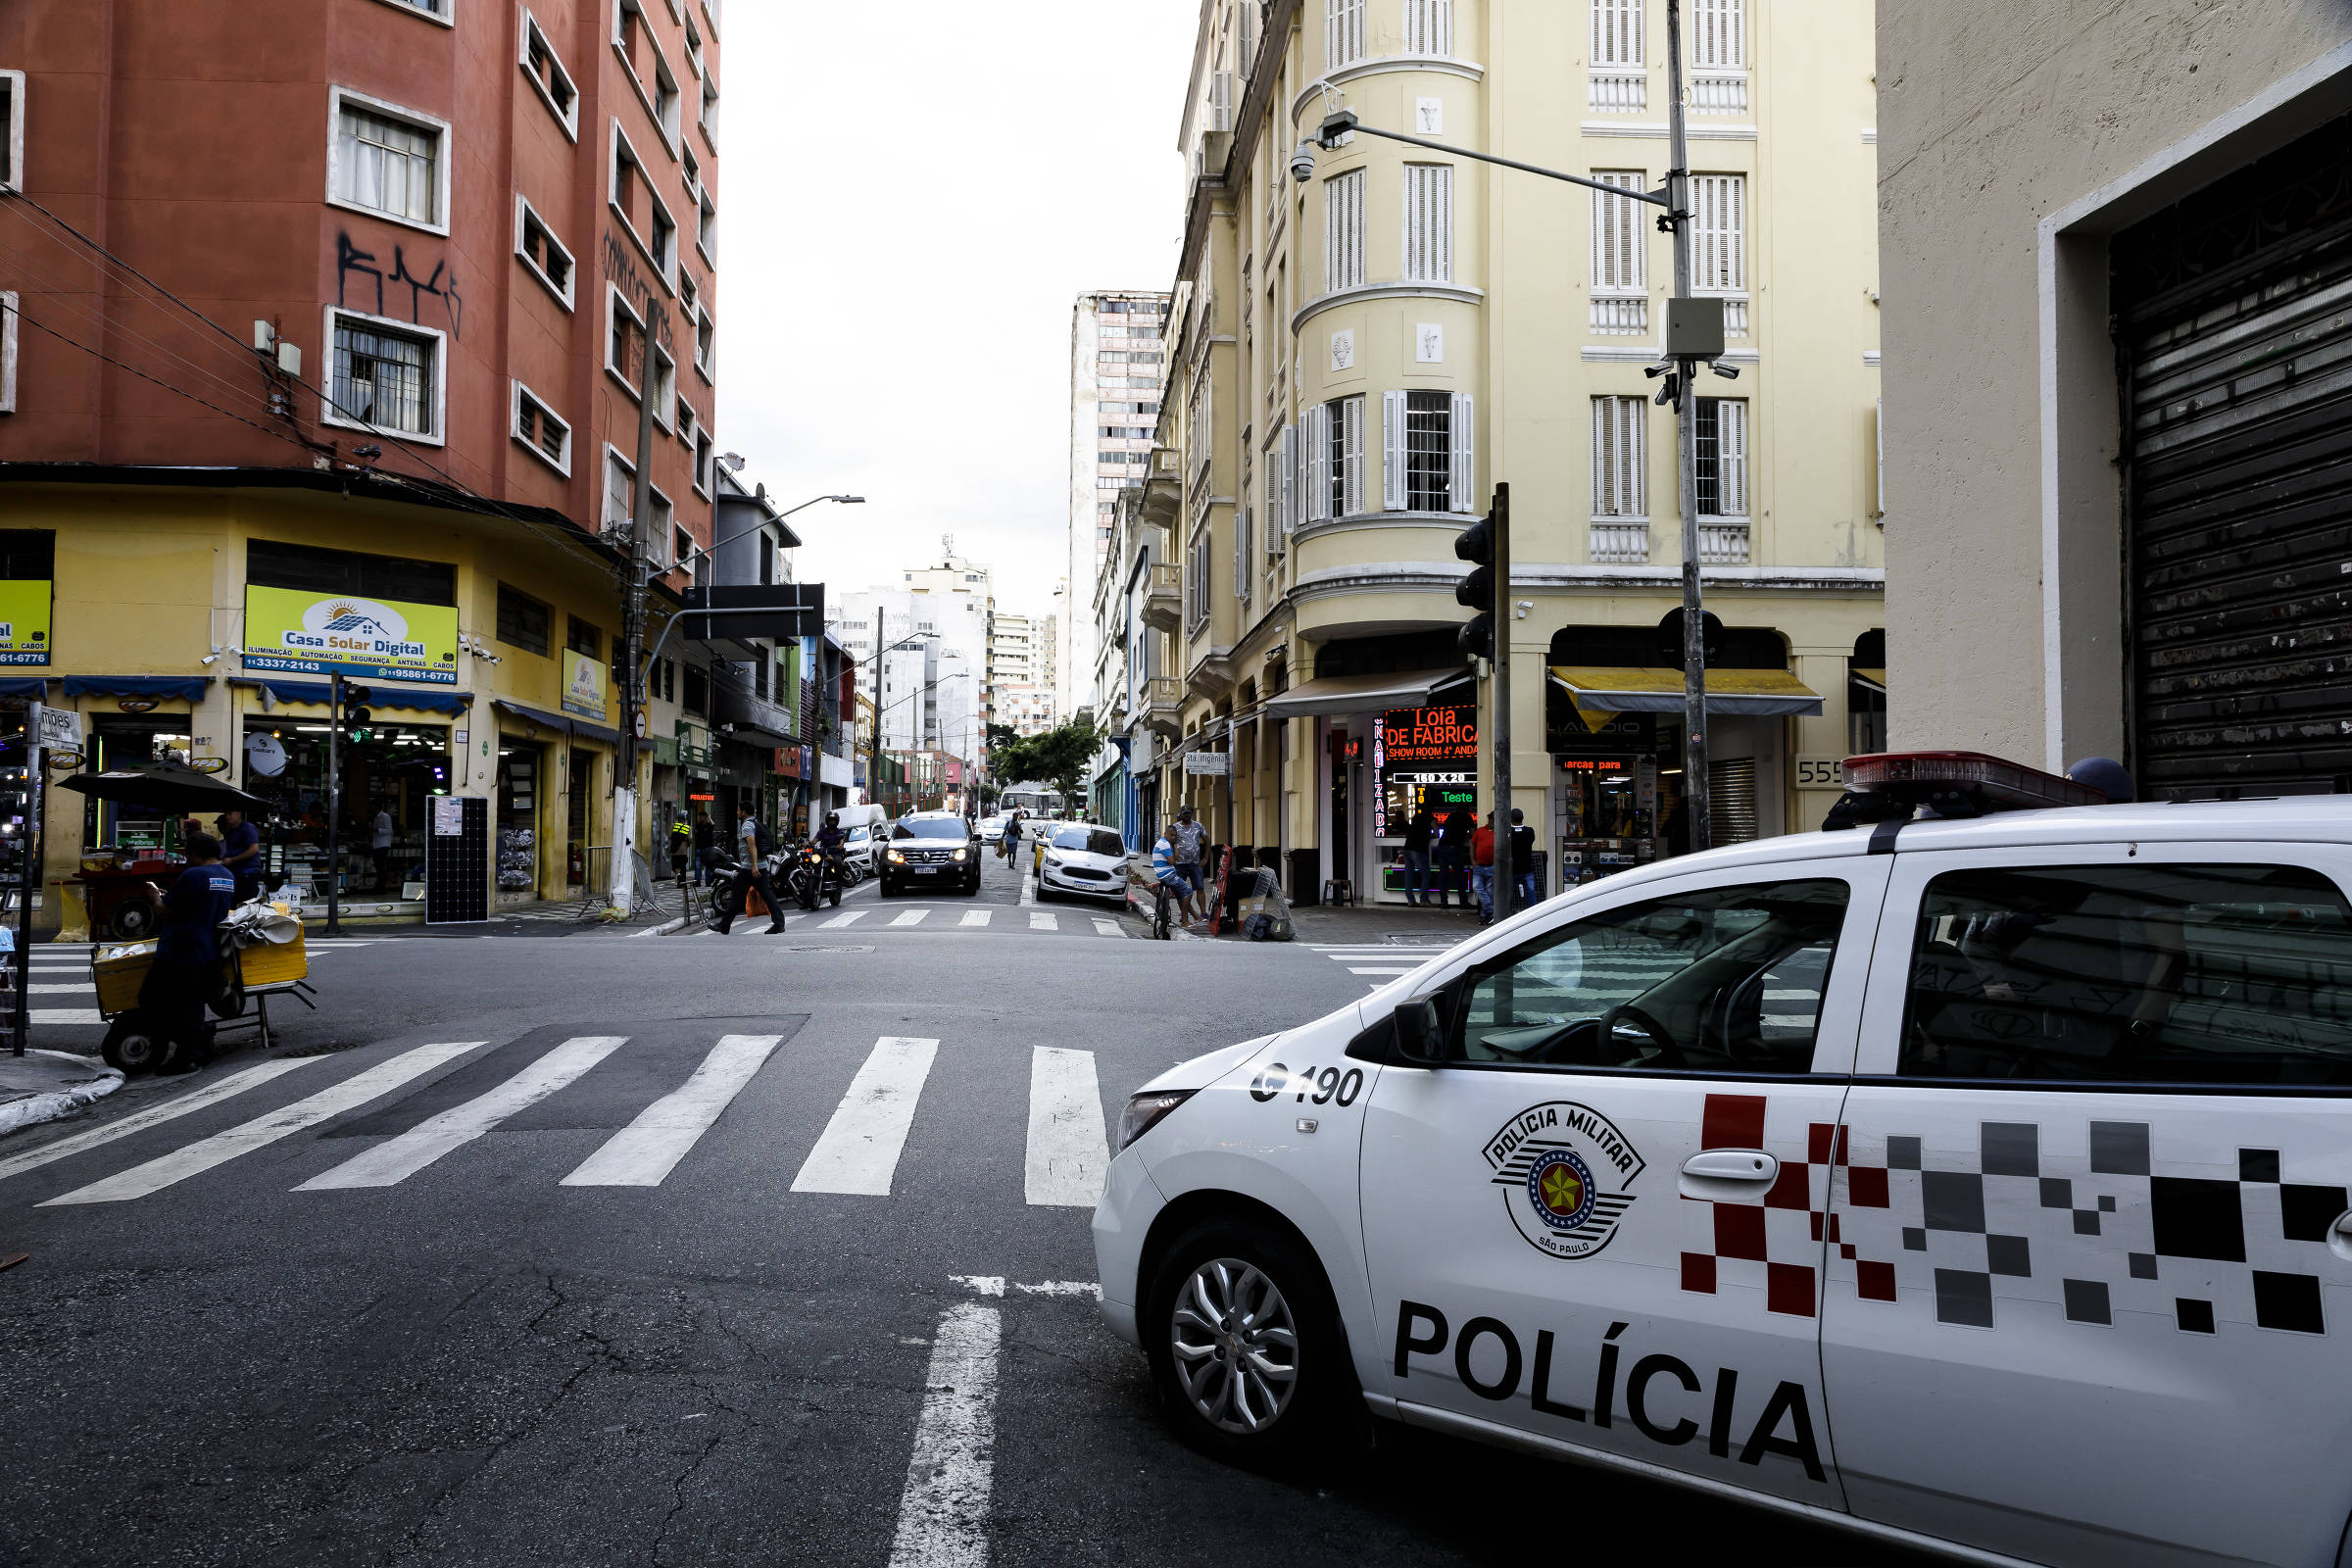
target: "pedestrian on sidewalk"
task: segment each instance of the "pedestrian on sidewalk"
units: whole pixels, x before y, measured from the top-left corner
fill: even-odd
[[[1485,820],[1473,836],[1471,846],[1471,869],[1472,887],[1481,909],[1480,922],[1483,926],[1494,918],[1494,812],[1490,811]]]
[[[379,800],[370,826],[371,833],[370,848],[376,888],[380,893],[388,886],[394,828],[393,820],[386,802]]]
[[[711,860],[717,846],[717,834],[707,808],[697,808],[693,829],[694,883],[698,887],[707,885],[710,875]]]
[[[220,863],[221,842],[200,831],[186,839],[187,864],[167,894],[155,956],[141,987],[138,1005],[152,1017],[166,1047],[159,1073],[192,1072],[210,1060],[212,1035],[204,1020],[205,1005],[215,990],[220,954],[218,927],[233,907],[238,878]]]
[[[1431,840],[1437,829],[1437,820],[1424,803],[1406,825],[1404,833],[1404,892],[1408,905],[1420,906],[1427,903],[1431,884]]]
[[[1166,832],[1172,854],[1172,862],[1190,883],[1194,901],[1198,901],[1200,911],[1197,917],[1204,924],[1207,918],[1206,889],[1207,884],[1202,858],[1207,836],[1205,828],[1196,821],[1194,809],[1186,805],[1178,809],[1176,823]],[[1188,900],[1187,910],[1193,906]]]
[[[1474,820],[1467,810],[1456,809],[1440,817],[1439,832],[1432,838],[1432,858],[1438,879],[1439,893],[1438,907],[1448,907],[1448,897],[1458,899],[1461,907],[1467,909],[1470,905],[1467,876]]]
[[[218,814],[217,822],[220,832],[218,838],[201,834],[193,835],[189,842],[202,838],[213,844],[213,857],[223,864],[231,877],[234,901],[240,904],[250,901],[261,892],[262,854],[258,829],[238,810],[230,809]],[[193,848],[188,851],[190,865],[196,863]]]
[[[1519,907],[1531,907],[1542,901],[1540,878],[1534,864],[1536,836],[1534,828],[1525,823],[1523,809],[1513,808],[1510,813],[1513,876],[1518,886]]]

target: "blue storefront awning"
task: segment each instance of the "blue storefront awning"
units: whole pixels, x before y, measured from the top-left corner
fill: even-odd
[[[20,678],[0,678],[0,698],[27,698],[39,700],[46,696],[47,677],[24,677]]]
[[[372,680],[358,683],[368,686],[371,708],[452,714],[465,713],[473,702],[472,693],[419,690]],[[278,701],[326,705],[331,699],[331,682],[239,676],[230,678],[230,684],[260,688]]]
[[[617,730],[580,719],[533,708],[502,699],[493,699],[493,706],[542,728],[550,729],[559,734],[601,741],[617,747],[619,737]]]
[[[92,696],[148,697],[202,701],[211,681],[211,676],[69,676],[63,677],[66,697]]]

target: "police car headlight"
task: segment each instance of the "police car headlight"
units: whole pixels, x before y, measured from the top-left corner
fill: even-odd
[[[1117,1131],[1117,1150],[1122,1152],[1191,1097],[1194,1091],[1149,1092],[1133,1097],[1121,1111]]]

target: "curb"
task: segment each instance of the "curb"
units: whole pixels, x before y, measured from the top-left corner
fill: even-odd
[[[122,1088],[126,1079],[120,1071],[108,1069],[100,1077],[66,1089],[0,1103],[0,1137],[64,1117]]]
[[[689,923],[689,916],[681,915],[661,925],[630,933],[630,937],[652,937],[669,935],[679,930]]]

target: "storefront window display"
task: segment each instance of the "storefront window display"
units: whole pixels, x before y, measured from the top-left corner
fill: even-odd
[[[1377,848],[1377,892],[1384,898],[1403,899],[1407,887],[1404,849],[1405,828],[1418,811],[1475,813],[1478,802],[1478,738],[1476,706],[1464,704],[1389,710],[1375,724],[1372,737],[1372,766],[1377,783],[1372,798],[1373,835]]]
[[[500,736],[496,801],[497,848],[496,882],[502,901],[525,901],[535,896],[538,885],[538,816],[546,752],[545,746],[510,736]]]
[[[450,793],[449,727],[380,719],[347,734],[337,749],[340,773],[339,871],[341,892],[398,901],[422,882],[430,799]],[[327,723],[305,718],[255,713],[242,720],[247,791],[273,803],[265,829],[270,871],[304,899],[324,898],[328,885]]]
[[[191,756],[190,717],[185,713],[135,716],[97,716],[89,724],[84,767],[91,772],[140,766],[170,760],[187,763]],[[84,807],[84,844],[94,849],[161,854],[176,851],[180,837],[176,814],[88,798]]]

